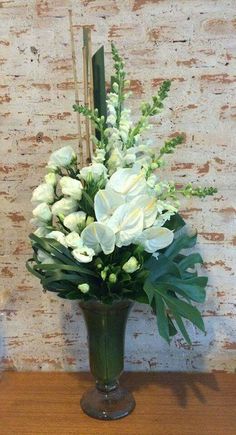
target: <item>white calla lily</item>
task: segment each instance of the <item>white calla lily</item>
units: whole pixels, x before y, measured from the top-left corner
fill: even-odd
[[[65,237],[64,233],[63,233],[59,231],[52,231],[46,235],[46,238],[50,238],[55,240],[57,241],[66,247],[67,247],[66,237]]]
[[[81,263],[88,263],[92,261],[93,257],[95,254],[94,250],[85,246],[81,247],[83,248],[77,248],[72,251],[72,255],[73,255],[75,259]]]
[[[62,193],[65,195],[67,195],[74,199],[79,201],[81,199],[82,195],[82,191],[83,187],[81,182],[80,181],[75,179],[68,176],[65,176],[60,179],[59,183],[61,187]]]
[[[98,222],[93,222],[86,227],[82,232],[81,235],[84,245],[94,250],[95,254],[97,254],[102,251],[107,255],[113,252],[115,244],[115,235],[112,229],[108,226],[102,223]]]
[[[63,223],[65,227],[72,231],[76,231],[78,232],[82,230],[85,225],[86,219],[86,213],[82,211],[78,211],[78,212],[71,213],[65,217]]]
[[[141,195],[131,200],[131,204],[137,207],[139,207],[143,209],[144,217],[144,228],[147,228],[153,225],[157,215],[157,199],[148,195]]]
[[[44,202],[49,204],[53,202],[54,200],[54,189],[52,185],[51,184],[43,183],[42,182],[33,192],[31,202],[35,203],[39,203]]]
[[[113,191],[108,189],[104,190],[99,190],[95,196],[94,201],[94,208],[97,221],[105,223],[109,220],[114,212],[120,205],[124,204],[124,200],[123,196]]]
[[[63,198],[53,204],[52,207],[52,214],[57,216],[61,214],[64,216],[66,216],[73,212],[75,212],[78,207],[78,205],[77,201],[72,198]]]
[[[76,160],[76,155],[72,147],[70,146],[66,146],[57,150],[51,154],[47,167],[52,170],[56,170],[59,167],[66,167],[70,165],[73,161],[74,160]]]
[[[34,217],[44,222],[48,222],[50,221],[52,217],[52,213],[48,204],[43,202],[44,203],[40,203],[35,209],[33,209],[32,213]]]
[[[126,196],[127,200],[129,200],[139,195],[146,193],[147,189],[147,186],[144,173],[136,168],[121,168],[116,171],[111,177],[107,184],[107,188],[110,188],[118,193]]]
[[[140,237],[136,239],[135,243],[139,243],[140,244],[144,247],[145,251],[149,253],[153,253],[158,250],[162,249],[166,247],[172,243],[174,236],[173,232],[170,230],[166,228],[150,227],[152,228],[145,229],[142,233]]]
[[[117,208],[112,216],[109,220],[107,224],[113,230],[116,235],[116,245],[119,247],[128,245],[133,242],[133,240],[141,234],[143,230],[143,222],[144,218],[142,209],[138,207],[134,207],[133,205],[129,204],[123,204]]]
[[[74,249],[78,248],[82,248],[83,246],[83,242],[81,238],[77,232],[73,231],[72,232],[67,235],[66,235],[65,239],[68,246]]]

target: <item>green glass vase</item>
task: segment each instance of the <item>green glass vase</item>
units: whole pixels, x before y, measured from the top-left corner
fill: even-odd
[[[87,326],[90,369],[96,381],[96,387],[84,393],[80,402],[82,410],[88,415],[97,419],[112,420],[121,418],[127,416],[135,408],[135,402],[131,393],[119,385],[119,378],[123,370],[124,364],[124,352],[125,332],[128,315],[133,303],[128,299],[108,305],[98,301],[81,301],[80,304],[85,320]]]

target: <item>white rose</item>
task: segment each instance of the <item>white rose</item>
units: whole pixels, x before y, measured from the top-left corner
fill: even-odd
[[[136,271],[140,268],[140,265],[137,260],[133,255],[123,266],[122,268],[125,272],[130,273],[132,273]]]
[[[83,187],[80,181],[73,178],[67,176],[63,176],[60,180],[59,183],[61,187],[62,193],[65,195],[67,195],[76,200],[80,200],[82,196],[82,191]]]
[[[57,183],[57,175],[53,172],[48,172],[50,173],[46,174],[44,178],[46,183],[50,185],[55,186]]]
[[[82,248],[83,246],[83,242],[81,238],[77,232],[73,231],[72,232],[68,234],[65,238],[66,242],[68,246],[74,249],[77,248]]]
[[[85,167],[83,167],[80,171],[80,177],[86,181],[93,180],[93,181],[97,181],[102,177],[106,178],[107,176],[107,168],[101,163],[94,163],[89,166]]]
[[[65,217],[63,223],[65,226],[67,228],[72,231],[78,231],[82,229],[85,225],[86,217],[86,213],[82,211],[78,211],[78,212],[71,213]]]
[[[33,191],[31,202],[38,203],[44,202],[49,204],[53,202],[54,200],[54,190],[52,185],[45,183],[41,184]]]
[[[58,167],[65,167],[69,166],[72,162],[72,161],[76,159],[76,155],[72,147],[68,146],[66,146],[62,148],[58,150],[57,150],[51,154],[48,164],[47,168],[54,170]]]
[[[66,216],[75,211],[76,211],[77,207],[77,201],[76,201],[72,198],[62,198],[62,199],[56,202],[52,205],[52,214],[54,215],[58,215],[62,214],[62,215]]]
[[[48,204],[44,203],[40,203],[32,212],[33,216],[36,218],[45,222],[49,222],[50,221],[52,217],[52,213]]]
[[[86,263],[91,262],[95,253],[93,250],[85,246],[81,248],[77,248],[72,251],[72,254],[76,260],[82,263]]]
[[[57,241],[66,247],[67,247],[66,237],[65,236],[62,232],[58,231],[53,231],[49,233],[46,236],[46,238],[49,238],[57,240]]]

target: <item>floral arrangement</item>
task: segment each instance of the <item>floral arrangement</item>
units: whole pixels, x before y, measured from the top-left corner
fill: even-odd
[[[159,90],[150,103],[142,103],[140,119],[134,123],[131,118],[130,110],[126,106],[126,101],[131,93],[127,91],[128,83],[124,69],[124,63],[114,45],[111,46],[115,70],[110,91],[106,96],[106,115],[101,115],[101,109],[76,104],[73,109],[94,124],[96,134],[92,137],[94,150],[90,164],[82,167],[73,148],[68,145],[52,153],[48,163],[44,182],[33,191],[32,202],[34,204],[32,224],[37,228],[30,236],[34,255],[27,262],[28,270],[39,278],[44,290],[55,292],[62,298],[80,300],[94,299],[109,304],[122,299],[129,299],[151,305],[157,317],[157,324],[160,335],[169,342],[171,337],[180,331],[189,344],[190,340],[184,320],[187,319],[204,332],[204,325],[200,312],[192,303],[204,302],[207,277],[198,275],[195,266],[203,261],[199,253],[183,254],[181,250],[195,246],[197,236],[188,232],[184,221],[178,212],[180,206],[179,195],[204,197],[217,191],[213,188],[195,188],[190,184],[180,187],[162,178],[161,171],[164,165],[164,155],[172,153],[177,146],[183,142],[183,136],[177,136],[166,141],[157,154],[156,149],[149,144],[143,133],[150,128],[150,118],[160,113],[170,88],[170,81],[164,81]]]

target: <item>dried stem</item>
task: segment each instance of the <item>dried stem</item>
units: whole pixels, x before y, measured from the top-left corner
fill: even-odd
[[[86,62],[87,56],[87,51],[86,46],[82,47],[83,57],[83,74],[84,94],[84,106],[89,109],[88,98],[88,77],[87,60]],[[90,150],[90,130],[89,125],[90,123],[88,118],[86,118],[85,121],[85,127],[86,133],[85,131],[86,149],[86,159],[89,158],[91,159]]]

